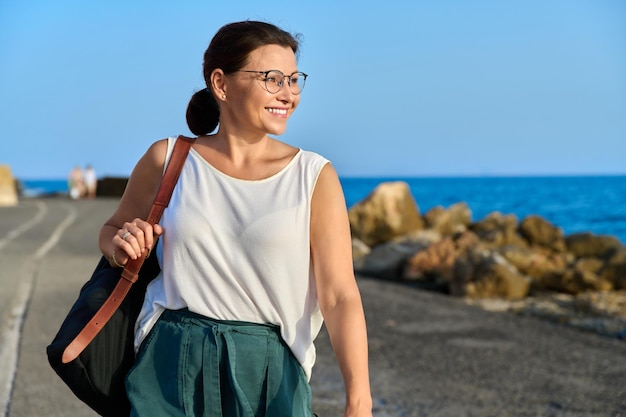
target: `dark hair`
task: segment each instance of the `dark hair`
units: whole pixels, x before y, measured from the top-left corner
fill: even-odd
[[[216,33],[204,54],[203,73],[206,85],[210,87],[210,75],[216,69],[222,69],[225,74],[233,73],[246,65],[250,53],[260,47],[267,45],[277,45],[291,48],[297,57],[299,45],[298,35],[295,36],[271,24],[257,21],[243,21],[225,25]],[[187,123],[191,131],[196,135],[208,134],[216,128],[219,122],[219,107],[209,87],[194,93],[188,105],[186,115]]]

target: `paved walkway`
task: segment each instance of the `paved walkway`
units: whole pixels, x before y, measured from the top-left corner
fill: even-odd
[[[486,312],[445,296],[366,278],[359,278],[368,320],[372,381],[376,417],[483,417],[531,417],[626,417],[626,341],[615,340],[528,318]],[[96,415],[74,397],[48,365],[45,350],[98,259],[97,230],[115,208],[116,200],[71,201],[60,198],[23,200],[16,208],[0,208],[0,392],[0,417],[85,417]],[[342,415],[343,387],[325,332],[318,339],[318,361],[313,375],[314,408],[321,417]]]

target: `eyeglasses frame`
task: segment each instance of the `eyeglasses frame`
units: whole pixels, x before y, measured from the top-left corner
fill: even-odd
[[[304,78],[304,84],[309,74],[299,71],[295,71],[287,76],[282,71],[273,69],[275,70],[260,71],[258,70],[237,70],[234,72],[242,72],[259,74],[264,76],[264,85],[266,90],[271,94],[277,94],[283,88],[285,79],[287,78],[287,82],[291,93],[295,95],[299,95],[304,90],[304,85],[298,93],[294,93],[291,89],[291,79],[294,74],[298,74]],[[283,78],[278,84],[279,90],[275,92],[271,92],[267,86],[268,75],[272,72],[277,72],[281,74]]]

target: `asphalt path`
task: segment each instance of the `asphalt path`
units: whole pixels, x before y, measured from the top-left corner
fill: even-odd
[[[626,417],[626,341],[613,339],[534,319],[484,311],[447,296],[365,277],[358,277],[368,322],[371,380],[374,399],[374,415],[380,417],[428,416],[437,417]],[[45,350],[99,258],[97,235],[100,226],[112,212],[117,202],[113,199],[71,201],[61,198],[21,200],[18,207],[0,208],[0,412],[0,416],[21,417],[79,417],[96,416],[89,408],[76,399],[48,365]],[[342,415],[344,396],[342,381],[326,334],[323,330],[317,341],[318,357],[312,380],[314,410],[322,417]]]

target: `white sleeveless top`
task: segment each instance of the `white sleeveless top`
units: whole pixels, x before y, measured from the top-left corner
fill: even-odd
[[[315,359],[315,349],[313,342],[320,330],[323,321],[318,302],[310,254],[310,210],[312,194],[320,171],[329,161],[317,154],[300,150],[282,170],[268,178],[254,181],[243,180],[228,176],[211,165],[192,148],[187,158],[169,204],[160,222],[164,229],[156,253],[163,270],[148,287],[142,310],[137,321],[135,344],[136,350],[164,310],[187,308],[191,311],[213,319],[269,323],[280,326],[282,337],[302,366],[309,379]],[[170,158],[175,138],[168,138],[167,162]]]

